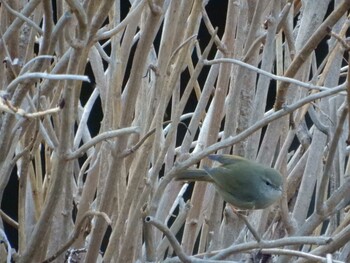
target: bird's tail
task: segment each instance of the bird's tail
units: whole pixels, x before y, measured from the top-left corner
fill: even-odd
[[[180,172],[176,175],[175,180],[180,181],[198,181],[213,182],[213,181],[206,171],[201,169],[187,169],[185,170]]]

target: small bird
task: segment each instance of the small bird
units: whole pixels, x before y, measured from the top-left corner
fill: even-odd
[[[210,159],[219,162],[221,165],[212,168],[206,167],[203,169],[187,169],[177,174],[175,180],[188,181],[204,181],[214,183],[217,192],[221,195],[224,200],[239,209],[245,210],[258,209],[264,209],[271,205],[281,197],[283,189],[283,180],[281,174],[275,169],[262,165],[239,156],[220,154],[214,154],[207,157]]]

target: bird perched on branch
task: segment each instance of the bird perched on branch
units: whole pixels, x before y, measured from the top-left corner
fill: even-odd
[[[175,180],[188,181],[203,181],[213,183],[217,191],[225,201],[237,208],[242,210],[253,209],[264,209],[271,205],[281,197],[283,189],[283,180],[281,175],[277,170],[249,160],[239,156],[219,154],[208,155],[209,159],[219,162],[220,165],[212,168],[206,167],[202,169],[187,169],[181,172],[177,175]]]

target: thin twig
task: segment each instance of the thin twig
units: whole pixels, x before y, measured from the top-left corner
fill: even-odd
[[[131,20],[136,18],[135,17],[139,16],[142,11],[145,4],[146,4],[147,0],[142,0],[137,6],[132,8],[128,14],[117,26],[112,29],[108,31],[102,30],[104,29],[99,30],[96,36],[96,37],[98,41],[106,39],[109,39],[120,32],[122,30],[129,24]]]
[[[221,63],[231,63],[239,65],[244,67],[255,72],[268,77],[275,80],[283,82],[291,83],[310,90],[319,90],[321,91],[330,89],[328,87],[322,86],[313,85],[312,83],[306,83],[293,78],[286,77],[282,76],[279,76],[263,70],[252,65],[241,61],[236,59],[228,58],[220,58],[222,59],[206,60],[204,62],[205,65],[211,65]]]
[[[12,14],[22,20],[26,22],[31,26],[41,35],[43,34],[43,30],[36,24],[31,20],[22,14],[13,9],[8,5],[7,1],[3,0],[0,2],[2,2],[7,10]]]
[[[163,233],[168,239],[175,252],[181,260],[182,262],[186,262],[188,263],[192,262],[191,258],[184,253],[183,249],[172,232],[171,233],[170,229],[158,220],[156,218],[149,216],[148,215],[145,219],[145,222],[151,224],[163,232]]]
[[[239,218],[243,220],[249,230],[256,240],[257,242],[261,242],[261,238],[257,232],[249,222],[246,217],[246,216],[240,213],[240,211],[237,211],[235,208],[231,207],[233,211]]]
[[[186,168],[196,163],[203,158],[212,153],[218,150],[232,145],[239,141],[244,139],[251,134],[257,130],[265,126],[269,123],[286,115],[292,112],[306,104],[318,99],[326,97],[331,96],[345,90],[345,85],[343,84],[339,86],[319,93],[310,95],[290,105],[286,106],[282,109],[276,112],[271,113],[242,132],[236,136],[230,137],[212,145],[201,151],[193,155],[185,161],[180,164],[180,162],[176,167],[176,172],[174,168],[171,172],[171,174],[176,173],[180,168]]]
[[[36,112],[32,113],[28,113],[24,110],[20,108],[18,108],[11,104],[11,102],[3,97],[0,97],[0,110],[26,118],[37,118],[41,117],[45,115],[58,113],[62,108],[60,106],[54,108]]]
[[[289,245],[303,245],[307,244],[318,245],[325,245],[331,242],[332,240],[331,238],[325,237],[299,236],[301,237],[286,237],[279,239],[267,241],[268,240],[263,240],[260,242],[249,242],[241,244],[235,245],[235,244],[225,249],[219,251],[211,252],[217,254],[214,256],[210,259],[222,259],[227,257],[230,255],[254,249],[273,248],[281,247]]]
[[[327,259],[323,257],[314,255],[310,253],[293,250],[287,249],[262,249],[261,252],[263,254],[268,254],[285,255],[289,255],[293,256],[302,257],[313,261],[322,262],[327,262]],[[337,260],[333,260],[332,262],[337,263],[345,263],[345,262]]]
[[[79,222],[77,223],[73,233],[70,239],[56,252],[51,256],[44,260],[42,263],[48,263],[53,261],[70,247],[79,236],[80,232],[84,226],[85,220],[93,217],[96,216],[103,218],[107,223],[109,225],[111,225],[111,221],[106,213],[93,211],[87,211],[83,216]]]
[[[79,148],[75,151],[67,155],[67,159],[73,159],[78,158],[85,154],[85,153],[88,149],[101,142],[115,137],[122,136],[128,134],[135,133],[139,133],[140,131],[139,127],[130,127],[126,128],[123,128],[118,130],[110,131],[105,132],[100,134],[93,138],[89,141],[84,144]]]
[[[155,128],[150,131],[146,133],[147,134],[140,139],[135,145],[128,149],[124,150],[125,151],[121,154],[122,158],[123,158],[133,153],[140,148],[145,141],[157,130]]]
[[[0,217],[11,226],[16,229],[18,229],[19,225],[18,222],[17,222],[14,220],[1,209],[0,210]]]
[[[344,123],[346,119],[346,117],[348,113],[348,107],[344,107],[344,108],[339,119],[337,127],[331,143],[327,159],[321,179],[316,197],[316,210],[318,214],[322,214],[321,210],[324,208],[324,197],[326,193],[327,186],[329,178],[330,178],[331,168],[333,164],[334,157],[336,153],[338,145],[338,143],[342,133]]]
[[[82,75],[62,74],[53,74],[38,72],[30,72],[19,76],[11,82],[8,86],[6,90],[7,92],[12,93],[18,84],[27,80],[32,79],[40,79],[61,80],[70,80],[83,81],[90,82],[89,78],[86,76]]]

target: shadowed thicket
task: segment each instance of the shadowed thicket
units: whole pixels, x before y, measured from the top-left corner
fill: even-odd
[[[0,262],[35,262],[218,262],[223,259],[232,262],[350,262],[350,216],[349,212],[350,188],[348,153],[349,109],[348,62],[350,46],[347,39],[349,0],[294,1],[280,0],[227,0],[226,7],[215,12],[226,21],[219,34],[208,12],[215,7],[215,1],[185,0],[79,1],[1,0],[0,11],[0,110],[0,197],[1,203]],[[214,152],[240,155],[279,170],[284,178],[284,193],[281,200],[268,209],[237,213],[225,204],[212,185],[204,182],[187,184],[173,180],[177,173],[191,166],[214,165],[206,156]],[[210,41],[200,41],[199,33],[210,36]],[[18,182],[18,188],[11,188],[14,182]],[[14,195],[18,204],[11,202]],[[17,245],[10,233],[18,239]]]

